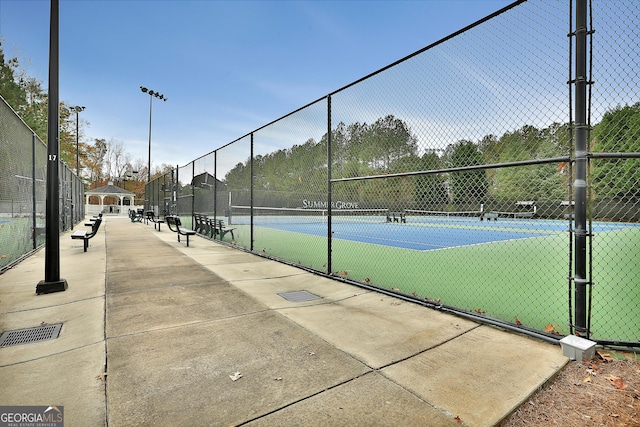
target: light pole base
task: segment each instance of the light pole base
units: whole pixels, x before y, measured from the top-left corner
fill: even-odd
[[[51,282],[41,281],[38,284],[36,288],[36,294],[38,295],[59,292],[65,291],[68,287],[68,282],[64,279],[59,279],[61,280]]]

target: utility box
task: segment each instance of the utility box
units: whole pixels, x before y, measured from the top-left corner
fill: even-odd
[[[581,360],[585,359],[590,360],[595,356],[595,349],[596,343],[587,339],[572,335],[569,335],[560,340],[561,347],[564,355],[568,357],[572,360]]]

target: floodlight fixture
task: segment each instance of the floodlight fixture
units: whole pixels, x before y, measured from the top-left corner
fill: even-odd
[[[148,182],[150,182],[151,172],[151,147],[152,113],[152,102],[153,96],[166,102],[168,100],[163,95],[156,91],[154,91],[143,86],[140,86],[141,92],[150,94],[149,118],[149,137],[148,160]]]

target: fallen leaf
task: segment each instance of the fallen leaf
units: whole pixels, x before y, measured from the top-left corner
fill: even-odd
[[[232,381],[236,381],[244,376],[239,372],[237,372],[229,376]]]
[[[315,354],[315,352],[309,352],[310,357],[311,356],[314,356]]]
[[[417,292],[415,291],[413,291],[412,294],[414,297],[417,297]]]
[[[276,381],[282,381],[282,377],[277,377],[273,379]]]
[[[625,390],[628,386],[623,383],[622,379],[616,376],[610,375],[608,375],[603,378],[605,378],[611,382],[611,383],[616,389],[621,390]]]
[[[346,271],[342,271],[339,275],[340,277],[344,277],[348,276],[348,272]]]
[[[521,326],[522,324],[522,323],[516,315],[515,321],[516,325],[517,325]]]
[[[600,358],[606,362],[611,362],[615,360],[615,359],[611,357],[609,353],[606,353],[599,351],[596,352]]]
[[[551,324],[548,324],[544,329],[545,332],[548,332],[554,335],[560,335],[560,333],[559,332],[555,330],[555,325]]]
[[[612,383],[616,389],[621,390],[625,390],[627,387],[620,378],[616,378]]]
[[[399,288],[395,287],[393,288],[392,289],[392,290],[397,291],[399,291]]]
[[[4,255],[0,256],[1,259],[3,259],[7,258],[7,255],[6,254],[2,254]]]
[[[463,422],[462,421],[460,417],[459,416],[455,416],[457,417],[454,417],[454,421],[458,422],[459,423]]]
[[[591,377],[590,376],[586,377],[583,381],[585,383],[590,383],[591,381]]]
[[[368,277],[364,279],[365,284],[366,283],[370,283],[370,279]]]
[[[104,373],[102,373],[95,378],[103,381],[105,381],[106,380],[107,374],[105,371]]]
[[[487,312],[479,308],[477,309],[476,309],[473,311],[479,314],[484,314]]]
[[[436,300],[437,303],[440,303],[441,301],[440,297],[439,299],[438,297]]]

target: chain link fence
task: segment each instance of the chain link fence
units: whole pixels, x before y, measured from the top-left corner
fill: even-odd
[[[590,232],[589,272],[590,290],[590,332],[594,339],[612,344],[624,341],[640,342],[640,235],[636,226],[640,218],[640,49],[637,41],[640,37],[640,3],[629,1],[594,1],[589,12],[592,49],[589,66],[590,110],[589,166],[588,185]],[[603,230],[601,224],[614,221],[628,226],[609,231]]]
[[[233,236],[215,231],[205,235],[245,250],[439,309],[525,332],[549,340],[576,332],[600,341],[639,346],[640,298],[639,156],[640,108],[637,78],[640,4],[595,1],[586,8],[588,27],[575,31],[576,8],[588,3],[520,1],[487,18],[222,147],[148,184],[147,208],[158,210],[162,199],[165,213],[181,215],[184,223],[202,215],[224,221],[235,230]],[[588,204],[576,203],[577,162],[576,143],[576,117],[578,84],[583,75],[573,54],[582,47],[575,37],[586,34],[589,103],[584,105],[588,120]],[[576,272],[582,259],[589,270]]]
[[[0,96],[0,273],[28,254],[45,245],[46,201],[46,169],[47,147]],[[79,178],[64,163],[59,163],[59,193],[60,231],[69,230],[84,218],[84,187]]]

